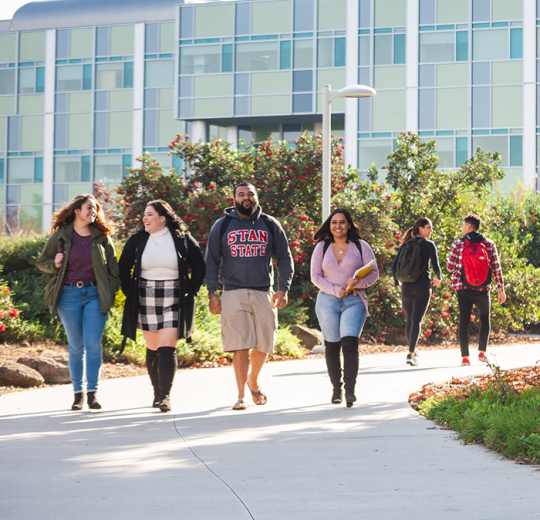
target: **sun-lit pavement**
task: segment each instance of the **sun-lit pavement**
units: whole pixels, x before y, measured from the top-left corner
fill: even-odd
[[[166,415],[149,407],[152,395],[147,377],[102,381],[99,393],[103,411],[70,412],[72,394],[69,386],[33,390],[0,396],[0,516],[1,520],[66,519],[214,519],[218,520],[269,519],[398,519],[537,520],[540,514],[540,472],[534,467],[518,465],[480,447],[461,444],[450,431],[437,429],[408,406],[406,397],[424,383],[485,372],[487,368],[472,358],[472,367],[459,367],[460,357],[458,350],[421,352],[421,366],[414,368],[404,365],[404,354],[384,354],[362,357],[358,390],[359,401],[352,409],[329,404],[330,387],[323,359],[270,363],[264,368],[262,385],[268,396],[267,406],[250,406],[246,412],[231,411],[236,398],[232,368],[179,371],[173,391],[174,412]],[[540,357],[540,345],[518,345],[491,348],[503,368],[534,364]]]

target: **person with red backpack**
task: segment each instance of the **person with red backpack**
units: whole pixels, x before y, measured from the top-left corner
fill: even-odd
[[[453,242],[447,263],[447,268],[451,275],[451,288],[457,292],[459,311],[459,320],[458,337],[460,344],[462,359],[462,366],[470,366],[469,353],[469,328],[471,321],[472,307],[476,305],[480,319],[479,330],[479,361],[487,362],[486,352],[491,327],[490,318],[491,303],[490,290],[493,276],[497,287],[497,297],[500,304],[504,303],[506,299],[503,276],[495,243],[491,240],[478,233],[482,220],[476,215],[470,214],[463,220],[462,231],[463,237]]]

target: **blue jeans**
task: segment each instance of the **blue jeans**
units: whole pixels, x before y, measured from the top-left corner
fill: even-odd
[[[64,286],[57,310],[68,339],[69,349],[69,363],[70,375],[75,393],[83,391],[84,366],[86,362],[87,391],[97,391],[102,361],[102,338],[108,314],[100,311],[100,302],[97,287],[86,287],[80,288],[68,286]]]
[[[348,337],[360,337],[366,318],[366,308],[360,297],[352,295],[342,299],[319,290],[316,303],[316,312],[323,335],[325,341],[332,342],[340,342],[341,338]]]

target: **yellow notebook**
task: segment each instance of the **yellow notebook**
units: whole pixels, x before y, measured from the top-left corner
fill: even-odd
[[[357,278],[359,279],[363,278],[369,274],[373,268],[374,264],[375,266],[376,261],[377,260],[373,259],[355,272],[353,278]],[[355,289],[355,287],[349,287],[351,286],[347,287],[347,291],[351,291]]]

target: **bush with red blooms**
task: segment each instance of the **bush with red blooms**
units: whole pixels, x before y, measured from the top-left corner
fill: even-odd
[[[5,333],[18,328],[18,322],[19,310],[14,307],[11,298],[12,294],[6,281],[0,279],[0,333]],[[0,339],[3,337],[0,334]],[[2,269],[0,265],[0,271]]]

